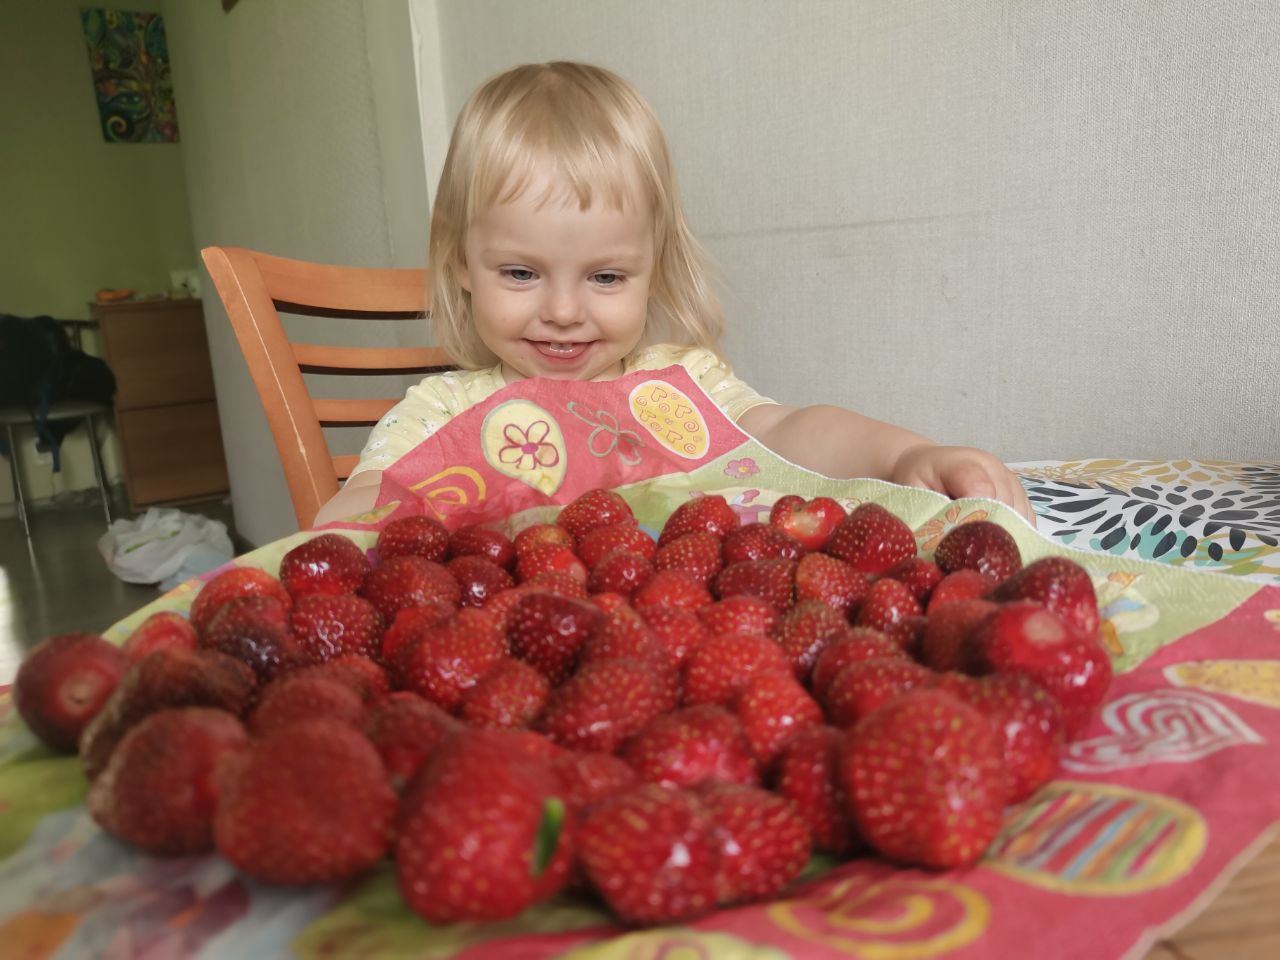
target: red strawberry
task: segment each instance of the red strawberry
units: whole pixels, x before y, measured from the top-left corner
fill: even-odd
[[[291,631],[288,622],[289,609],[270,595],[247,595],[229,601],[222,606],[201,635],[202,647],[219,651],[234,656],[248,664],[265,681],[280,673],[294,669],[309,662],[308,653]]]
[[[975,629],[998,606],[992,602],[980,599],[954,601],[934,610],[928,615],[921,639],[921,661],[937,671],[950,671],[973,672],[977,669],[976,652],[969,640]]]
[[[803,682],[807,681],[818,658],[830,643],[848,634],[850,628],[842,614],[825,604],[815,601],[804,601],[796,605],[783,619],[777,634],[777,642],[791,665],[796,678]]]
[[[837,763],[845,736],[843,732],[831,726],[810,726],[800,730],[783,745],[775,765],[773,779],[773,791],[789,802],[809,828],[815,847],[839,855],[849,855],[855,844],[855,837],[842,790],[837,781]]]
[[[599,609],[588,602],[541,592],[533,592],[523,597],[511,612],[506,633],[513,654],[534,666],[555,686],[573,673],[581,647],[603,624],[605,617]]]
[[[588,579],[588,588],[594,593],[612,592],[629,598],[651,580],[655,571],[651,560],[639,553],[618,551],[607,556],[593,567]]]
[[[242,872],[269,884],[296,885],[331,882],[356,876],[378,863],[388,848],[397,801],[378,753],[361,732],[343,722],[328,720],[312,720],[287,726],[253,742],[235,764],[220,770],[220,793],[214,821],[214,837],[219,852]]]
[[[842,786],[861,834],[882,854],[900,862],[942,868],[967,865],[979,859],[1000,828],[1005,796],[1005,774],[999,738],[977,712],[944,691],[924,690],[907,693],[864,719],[846,737],[839,766]]]
[[[856,571],[848,564],[841,560],[822,553],[810,553],[801,558],[796,568],[795,579],[795,593],[797,602],[809,600],[821,602],[846,615],[860,603],[869,588],[873,575]]]
[[[518,559],[537,547],[550,545],[564,547],[572,551],[576,548],[576,540],[568,530],[558,524],[535,524],[519,532],[513,540],[513,548]]]
[[[692,650],[710,636],[701,623],[698,614],[690,610],[662,605],[654,605],[644,608],[637,608],[638,613],[650,628],[659,643],[667,653],[674,666],[681,667]]]
[[[889,628],[910,616],[919,616],[923,610],[913,591],[903,583],[889,578],[881,578],[872,583],[859,607],[854,622],[856,626],[865,626],[887,632]]]
[[[256,676],[249,666],[236,658],[216,651],[165,648],[154,652],[129,669],[99,712],[83,731],[80,738],[80,756],[87,778],[93,780],[106,765],[114,749],[128,729],[152,712],[169,707],[204,706],[220,708],[238,716],[246,711],[255,694]]]
[[[759,783],[758,771],[745,732],[736,717],[725,708],[712,705],[700,705],[681,709],[654,719],[623,745],[620,754],[642,780],[670,787],[688,787],[712,778],[741,783]]]
[[[710,817],[712,838],[719,852],[716,874],[717,900],[721,906],[769,898],[781,892],[801,873],[808,861],[812,844],[810,831],[803,819],[786,800],[758,787],[709,781],[694,790]]]
[[[794,596],[794,583],[797,565],[797,561],[778,558],[743,562],[725,568],[714,580],[714,589],[721,598],[744,594],[760,597],[770,603],[781,613],[791,607]]]
[[[753,753],[762,769],[767,768],[788,740],[800,730],[823,724],[823,711],[790,671],[773,670],[756,673],[747,682],[738,695],[734,704],[734,711],[745,731]]]
[[[382,565],[394,557],[415,556],[438,563],[446,558],[450,534],[443,525],[433,518],[425,516],[409,516],[393,520],[381,529],[375,544]]]
[[[395,788],[403,790],[443,741],[464,726],[428,700],[408,691],[395,691],[370,711],[364,725],[365,734],[378,751]]]
[[[731,530],[723,539],[723,561],[725,565],[752,560],[779,558],[798,560],[805,551],[797,541],[782,530],[764,523],[756,522]]]
[[[838,728],[847,728],[907,691],[929,684],[935,677],[934,673],[916,662],[905,658],[889,657],[853,663],[841,670],[828,684],[824,704],[830,723]]]
[[[885,577],[897,580],[910,588],[921,606],[925,605],[933,590],[941,580],[943,574],[934,562],[918,557],[909,557],[899,562],[884,573]]]
[[[652,562],[657,547],[652,537],[637,525],[633,519],[609,526],[597,528],[584,535],[577,545],[578,556],[592,572],[607,557],[616,552],[622,552],[639,554]]]
[[[1111,662],[1100,643],[1071,629],[1059,615],[1036,602],[1027,600],[1004,603],[975,628],[972,640],[981,666],[991,671],[1025,673],[1045,688],[1062,707],[1065,734],[1069,740],[1078,735],[1107,694],[1112,676]]]
[[[929,596],[925,611],[930,614],[937,608],[952,602],[982,598],[996,586],[996,580],[973,569],[961,569],[944,576],[934,588]]]
[[[85,803],[93,819],[108,832],[151,854],[186,855],[203,853],[213,848],[213,818],[218,795],[216,771],[223,756],[248,744],[248,738],[238,718],[224,711],[201,706],[164,710],[151,714],[131,729],[118,746],[105,770],[93,783]]]
[[[574,599],[587,600],[589,596],[585,580],[585,574],[575,569],[575,571],[568,572],[553,570],[546,570],[537,574],[518,586],[529,586],[540,592],[545,592]],[[506,592],[513,592],[518,587]]]
[[[490,749],[466,751],[465,741],[477,735],[504,731],[469,731],[459,735],[450,746],[451,755],[439,770],[443,757],[431,762],[403,803],[394,853],[398,884],[406,905],[432,924],[495,921],[516,916],[530,906],[556,894],[567,883],[573,858],[575,821],[567,812],[560,784],[547,763],[497,755]]]
[[[921,614],[907,615],[896,623],[886,627],[884,631],[885,635],[908,655],[913,658],[920,659],[920,649],[923,632],[926,624],[926,618]]]
[[[938,688],[949,692],[981,713],[992,725],[1001,740],[1005,765],[1009,781],[1006,803],[1017,803],[1029,797],[1057,773],[1063,741],[1062,714],[1057,702],[1041,687],[1025,674],[992,674],[975,679],[956,674],[946,675],[938,684]]]
[[[625,500],[616,492],[606,489],[597,488],[583,493],[561,510],[555,522],[571,533],[577,543],[587,534],[596,529],[634,520],[634,514]]]
[[[820,703],[825,703],[831,681],[849,664],[885,657],[907,659],[906,653],[883,632],[869,628],[853,627],[846,634],[833,640],[819,655],[815,662],[810,680],[813,691]]]
[[[638,783],[638,777],[629,765],[619,757],[602,753],[568,752],[552,761],[551,766],[570,809],[580,818],[601,802],[625,792]]]
[[[552,590],[542,590],[534,584],[521,584],[500,593],[488,601],[484,608],[485,612],[491,616],[501,633],[505,636],[509,627],[510,619],[512,612],[521,599],[531,593],[538,592],[556,592]]]
[[[682,677],[685,703],[690,705],[701,704],[730,705],[753,673],[771,669],[790,671],[790,664],[780,648],[774,641],[761,637],[742,634],[723,634],[712,636],[691,651],[684,664]]]
[[[449,535],[446,556],[450,559],[466,556],[479,556],[489,560],[506,570],[510,571],[515,563],[515,551],[511,540],[499,531],[482,525],[469,525],[454,530]]]
[[[686,572],[678,570],[657,571],[647,583],[633,594],[633,607],[642,612],[647,608],[656,606],[679,607],[696,613],[714,602],[706,586]]]
[[[657,715],[665,704],[660,682],[646,664],[634,659],[612,659],[582,665],[576,674],[554,691],[539,721],[539,727],[554,742],[573,750],[613,753],[626,738],[638,731]]]
[[[257,737],[297,722],[327,718],[344,722],[360,727],[365,719],[366,707],[360,695],[349,686],[332,679],[294,674],[273,681],[264,688],[260,702],[250,718],[250,728]]]
[[[711,533],[695,532],[671,540],[656,550],[654,561],[655,571],[672,570],[684,570],[701,583],[706,583],[722,569],[721,540]]]
[[[723,540],[728,533],[740,526],[740,519],[722,495],[695,496],[679,506],[668,518],[658,539],[658,547],[664,546],[671,541],[688,533],[699,532],[710,533]]]
[[[609,591],[589,594],[587,599],[607,615],[611,614],[622,607],[632,610],[628,597],[620,593]]]
[[[388,623],[393,622],[398,611],[407,607],[420,606],[438,602],[456,607],[462,600],[462,591],[456,580],[443,565],[416,555],[399,555],[386,560],[366,577],[360,593],[374,605]]]
[[[374,659],[358,654],[345,654],[319,664],[303,667],[291,673],[288,677],[315,677],[333,681],[348,687],[356,693],[365,704],[378,703],[390,693],[390,680],[385,670]]]
[[[935,551],[934,560],[945,574],[964,569],[972,569],[1001,582],[1021,568],[1022,558],[1016,542],[1007,529],[989,520],[976,520],[955,526],[943,536]]]
[[[771,526],[787,533],[809,551],[822,550],[846,516],[843,506],[831,498],[819,497],[806,501],[795,495],[787,495],[776,501],[772,508],[769,520]]]
[[[448,619],[458,609],[453,604],[438,600],[419,606],[404,607],[397,611],[392,622],[383,635],[379,652],[380,658],[385,664],[393,664],[410,641],[419,631]],[[485,609],[488,613],[492,614],[492,609]]]
[[[699,612],[698,616],[708,635],[739,633],[763,637],[770,636],[780,621],[778,612],[772,604],[758,597],[743,594],[729,597],[715,603]]]
[[[1080,565],[1069,559],[1061,557],[1046,557],[1031,563],[1001,583],[990,597],[997,601],[1019,600],[1035,600],[1062,618],[1065,623],[1084,638],[1093,639],[1098,636],[1100,618],[1095,590],[1088,573]]]
[[[198,646],[198,639],[194,628],[186,617],[174,611],[160,611],[150,616],[131,633],[122,646],[122,650],[130,663],[136,663],[155,650],[162,648],[178,648],[192,650]]]
[[[15,678],[13,696],[15,706],[21,718],[40,740],[54,750],[75,752],[80,735],[108,701],[129,666],[126,656],[119,648],[93,633],[66,633],[45,638],[25,656]]]
[[[900,519],[879,504],[865,503],[856,508],[837,527],[825,547],[826,552],[849,563],[858,571],[881,574],[899,562],[916,555],[916,541],[909,527]]]
[[[359,588],[370,568],[365,552],[347,537],[336,533],[322,533],[289,550],[282,559],[279,574],[281,582],[293,597],[316,593],[325,594],[352,594]]]
[[[528,728],[545,707],[550,696],[551,688],[546,678],[535,668],[520,660],[506,659],[494,666],[462,695],[459,717],[472,727]]]
[[[351,653],[361,654],[370,657],[379,655],[383,632],[383,618],[370,602],[353,594],[339,595],[313,593],[298,597],[289,616],[289,625],[293,634],[300,642],[308,658],[313,662],[320,662]]]
[[[711,821],[702,803],[693,794],[646,783],[605,801],[588,814],[579,836],[579,858],[591,883],[616,916],[627,924],[657,924],[684,920],[712,911],[716,905],[716,873],[719,856],[710,832]]]
[[[418,693],[447,711],[452,712],[458,708],[465,692],[493,667],[508,656],[507,644],[491,617],[481,609],[462,608],[450,618],[416,633],[398,658],[394,668],[399,687]]]
[[[608,615],[602,628],[584,644],[580,651],[579,670],[591,664],[608,660],[629,659],[640,661],[652,672],[660,693],[660,710],[665,711],[676,708],[680,698],[679,670],[666,649],[641,617],[631,607],[623,606]]]
[[[484,607],[494,596],[514,586],[516,582],[507,571],[490,560],[479,556],[462,556],[449,561],[445,566],[457,581],[462,590],[461,604],[465,606]]]
[[[516,564],[516,577],[521,582],[527,582],[540,575],[548,573],[565,574],[585,584],[588,577],[588,569],[572,550],[567,547],[548,544],[531,548],[519,555]]]
[[[292,598],[280,581],[263,570],[252,567],[235,567],[217,575],[203,586],[196,595],[189,613],[190,622],[199,636],[203,635],[208,624],[226,602],[243,596],[262,595],[273,597],[287,609],[292,603]]]

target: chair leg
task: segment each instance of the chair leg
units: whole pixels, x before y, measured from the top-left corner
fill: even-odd
[[[21,472],[17,463],[18,449],[12,425],[6,424],[6,433],[9,450],[9,458],[17,510],[20,519],[27,539],[31,540],[31,533],[21,483]]]
[[[92,414],[88,414],[85,418],[89,436],[89,444],[94,469],[102,501],[106,521],[109,527],[112,521],[109,492],[106,482],[99,445],[95,419]]]

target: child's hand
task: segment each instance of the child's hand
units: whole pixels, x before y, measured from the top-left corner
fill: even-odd
[[[909,448],[900,455],[889,478],[890,482],[929,489],[954,497],[984,497],[998,500],[1014,508],[1034,526],[1035,516],[1019,479],[990,453],[976,448],[930,444],[921,444]]]

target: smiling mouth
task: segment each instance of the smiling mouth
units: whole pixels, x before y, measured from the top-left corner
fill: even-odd
[[[541,341],[530,341],[538,352],[545,357],[564,360],[575,359],[583,354],[590,345],[590,342],[563,342]]]

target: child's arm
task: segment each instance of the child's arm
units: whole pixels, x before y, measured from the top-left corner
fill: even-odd
[[[1007,503],[1034,524],[1034,514],[1018,479],[991,453],[969,447],[939,445],[917,433],[834,406],[798,407],[765,403],[747,410],[737,424],[784,458],[831,477],[870,477],[934,490],[952,497],[988,497]]]
[[[322,506],[313,521],[312,526],[318,526],[328,522],[371,511],[375,506],[382,474],[380,470],[365,470],[349,479],[339,492]]]

